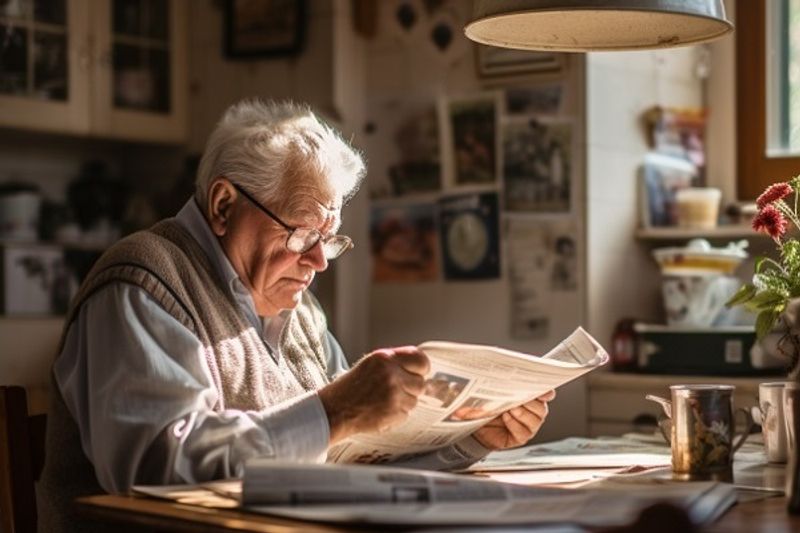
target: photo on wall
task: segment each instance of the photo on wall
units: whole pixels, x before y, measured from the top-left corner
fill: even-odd
[[[564,90],[561,83],[550,84],[528,87],[513,87],[505,90],[505,107],[507,115],[556,115],[561,111]]]
[[[566,296],[577,295],[579,284],[578,234],[574,219],[548,220],[525,218],[510,218],[505,221],[505,245],[507,250],[511,314],[511,337],[521,339],[531,339],[546,338],[550,333],[550,319],[555,302],[566,302]]]
[[[403,108],[404,114],[393,133],[393,139],[397,156],[388,169],[392,195],[397,196],[419,193],[434,192],[441,189],[441,173],[438,117],[435,104],[433,102],[411,109]]]
[[[569,212],[571,208],[573,153],[572,124],[566,121],[545,121],[532,117],[507,118],[503,126],[503,173],[505,181],[505,207],[506,211],[549,213]]]
[[[439,211],[444,272],[445,280],[473,280],[498,278],[500,273],[499,235],[498,226],[498,198],[496,193],[483,193],[441,198],[439,202]]]
[[[496,98],[493,94],[469,99],[453,99],[448,104],[448,115],[450,123],[451,143],[453,158],[453,181],[455,186],[493,184],[496,180],[497,161],[496,146],[497,136],[496,127],[497,111]]]
[[[411,204],[407,205],[376,206],[371,210],[370,232],[372,255],[372,276],[374,282],[410,282],[431,281],[437,279],[439,270],[437,255],[437,236],[435,222],[435,206],[431,204]]]

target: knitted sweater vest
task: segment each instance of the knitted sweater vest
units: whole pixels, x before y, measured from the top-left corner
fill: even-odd
[[[279,341],[282,357],[275,360],[257,332],[242,314],[229,291],[200,246],[183,227],[172,218],[119,241],[99,259],[83,283],[70,308],[58,352],[62,349],[67,330],[87,298],[110,283],[126,283],[142,288],[166,311],[199,339],[219,397],[214,409],[262,410],[308,391],[320,388],[328,382],[323,341],[327,327],[324,315],[312,294],[305,292],[299,305],[291,312]],[[54,383],[47,425],[46,460],[38,490],[39,514],[39,531],[60,532],[95,530],[96,525],[90,525],[73,514],[73,501],[77,496],[102,493],[92,466],[82,451],[79,430]]]

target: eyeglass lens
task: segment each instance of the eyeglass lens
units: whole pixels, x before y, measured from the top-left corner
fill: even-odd
[[[349,237],[341,235],[335,235],[323,240],[318,231],[299,228],[290,235],[287,241],[287,248],[296,253],[304,253],[310,250],[321,240],[324,255],[328,259],[334,259],[352,247],[352,242]]]

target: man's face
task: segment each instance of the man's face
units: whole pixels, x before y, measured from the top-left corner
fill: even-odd
[[[312,282],[316,273],[324,271],[329,266],[319,243],[303,254],[290,252],[285,245],[290,232],[241,195],[232,190],[233,199],[226,220],[224,232],[220,234],[214,227],[222,246],[242,282],[252,295],[257,313],[261,316],[276,316],[281,310],[294,308],[300,301],[303,292]],[[284,223],[292,227],[316,228],[324,236],[335,233],[340,223],[339,210],[330,211],[314,198],[314,194],[309,194],[303,203],[303,214],[274,212]]]

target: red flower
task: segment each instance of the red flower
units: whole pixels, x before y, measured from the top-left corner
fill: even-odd
[[[771,185],[759,196],[756,202],[758,208],[762,209],[767,206],[790,195],[793,191],[790,185],[782,182]]]
[[[774,239],[778,239],[787,232],[788,223],[778,209],[771,205],[767,205],[753,218],[752,226],[754,230],[764,232]]]

